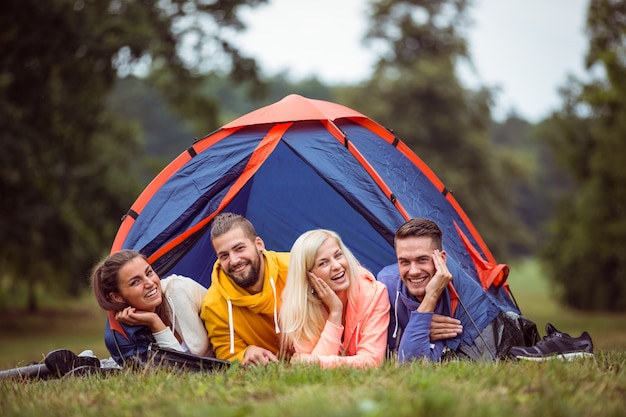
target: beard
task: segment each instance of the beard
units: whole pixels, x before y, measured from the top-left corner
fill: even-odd
[[[256,257],[249,261],[250,268],[247,274],[246,272],[239,273],[233,273],[231,268],[227,271],[225,271],[226,275],[232,279],[234,283],[243,288],[248,288],[254,285],[259,279],[263,279],[259,276],[260,272],[261,262],[260,255],[257,253]]]

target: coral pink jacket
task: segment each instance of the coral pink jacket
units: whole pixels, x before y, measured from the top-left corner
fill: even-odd
[[[348,300],[344,327],[339,327],[327,321],[319,339],[314,346],[299,345],[294,347],[295,355],[306,361],[308,356],[317,358],[321,367],[334,367],[344,365],[358,367],[379,366],[385,361],[388,328],[390,316],[390,304],[386,286],[375,279],[371,273],[362,267],[360,277],[357,283],[357,291],[353,292]]]

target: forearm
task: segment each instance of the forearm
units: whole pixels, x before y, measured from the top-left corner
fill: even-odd
[[[329,321],[326,321],[325,326],[317,342],[313,345],[304,345],[296,343],[294,345],[294,350],[298,353],[310,354],[314,356],[338,355],[341,347],[341,340],[343,333],[343,326],[338,326]]]
[[[181,345],[178,341],[173,333],[168,327],[163,330],[155,333],[152,333],[159,347],[167,348],[172,349],[179,351],[184,351]]]
[[[424,297],[417,309],[417,312],[424,313],[433,313],[443,290],[441,291],[427,293]]]
[[[346,366],[362,368],[367,367],[376,367],[383,364],[386,356],[386,334],[362,339],[355,354],[346,356],[340,355],[318,356],[320,367],[329,368],[340,366]]]
[[[431,344],[430,339],[430,325],[433,313],[426,313],[415,311],[411,313],[408,324],[402,335],[398,349],[398,360],[400,363],[418,359],[426,358],[433,362],[439,361],[443,347],[443,342],[439,341]]]
[[[210,335],[209,340],[216,358],[230,361],[239,360],[240,364],[243,361],[244,353],[248,345],[239,337],[233,333],[231,338],[231,334],[228,327],[223,326],[209,325],[207,324],[206,328],[209,335]]]
[[[323,368],[332,368],[342,366],[346,366],[358,368],[375,367],[380,366],[384,360],[384,354],[382,360],[377,356],[369,352],[362,351],[352,356],[318,356],[319,365]]]

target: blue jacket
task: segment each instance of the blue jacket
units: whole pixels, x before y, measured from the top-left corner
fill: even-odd
[[[111,321],[109,316],[106,322],[104,334],[105,344],[112,357],[119,365],[123,365],[127,361],[143,356],[147,353],[149,344],[156,342],[150,330],[144,326],[129,326],[116,321]]]
[[[460,320],[463,327],[463,332],[454,338],[443,341],[430,342],[430,329],[433,313],[423,313],[415,311],[420,303],[409,294],[400,277],[397,263],[386,266],[378,274],[376,278],[387,286],[391,304],[390,317],[390,324],[388,334],[388,348],[391,353],[397,348],[398,352],[398,360],[402,362],[420,358],[427,358],[435,363],[440,360],[445,346],[454,352],[462,345],[472,345],[481,332],[503,311],[518,311],[514,306],[503,306],[501,302],[488,291],[483,290],[479,283],[457,266],[455,262],[448,262],[448,268],[453,276],[453,284],[459,296],[459,304],[452,315],[449,290],[445,290],[436,307],[435,313],[454,317]]]

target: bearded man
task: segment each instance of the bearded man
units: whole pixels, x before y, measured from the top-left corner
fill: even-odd
[[[242,366],[255,365],[265,365],[271,362],[277,362],[280,345],[278,314],[282,292],[286,282],[289,260],[289,253],[267,251],[263,241],[257,234],[251,222],[241,215],[230,213],[220,213],[213,221],[210,238],[217,257],[213,268],[211,284],[203,300],[200,315],[205,324],[211,344],[217,358],[232,361],[238,360]]]

